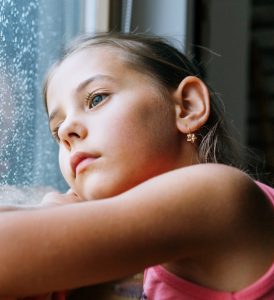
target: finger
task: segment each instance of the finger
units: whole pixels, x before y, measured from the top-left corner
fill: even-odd
[[[73,202],[77,202],[79,201],[79,197],[74,193],[70,192],[70,194],[64,193],[66,194],[62,194],[58,192],[53,192],[49,193],[43,198],[42,205],[59,205]]]
[[[72,195],[70,194],[75,195],[77,194],[71,189],[67,189],[69,190],[65,193],[68,195]]]
[[[50,192],[46,194],[43,198],[41,203],[43,204],[45,203],[52,202],[53,199],[59,199],[61,196],[62,195],[58,192]]]
[[[74,202],[76,202],[85,201],[81,198],[80,198],[78,194],[71,189],[69,189],[66,193],[67,196],[71,197],[70,199]]]

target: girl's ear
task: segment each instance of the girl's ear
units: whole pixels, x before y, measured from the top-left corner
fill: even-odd
[[[208,89],[202,80],[194,76],[188,76],[182,80],[177,89],[174,93],[176,113],[176,123],[177,127],[180,131],[184,133],[188,133],[196,131],[205,124],[209,116],[210,110],[210,101]]]

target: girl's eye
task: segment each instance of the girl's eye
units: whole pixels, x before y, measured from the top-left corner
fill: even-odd
[[[52,133],[53,136],[57,143],[61,142],[60,141],[60,139],[58,133],[58,128],[57,128],[53,130]]]
[[[89,109],[90,109],[96,106],[105,99],[108,95],[106,94],[89,94],[87,98],[88,104]]]
[[[59,130],[61,123],[59,123],[52,131],[52,135],[53,137],[56,141],[58,143],[60,142],[59,131]]]

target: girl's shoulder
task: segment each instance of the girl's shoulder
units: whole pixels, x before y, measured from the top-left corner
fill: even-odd
[[[256,216],[265,215],[267,211],[273,218],[274,194],[274,189],[271,187],[254,179],[249,175],[243,171],[233,167],[222,164],[211,164],[202,164],[194,165],[184,169],[178,170],[178,176],[182,182],[188,179],[188,178],[194,182],[189,184],[192,189],[197,189],[199,197],[202,201],[207,199],[208,205],[219,206],[220,202],[223,206],[223,208],[230,208],[235,217],[239,216],[241,220],[247,221],[246,217]]]
[[[244,172],[236,168],[220,164],[200,164],[176,170],[178,171],[174,178],[180,187],[176,189],[175,185],[173,185],[174,189],[177,193],[174,197],[184,202],[185,200],[189,202],[184,206],[193,217],[192,222],[197,219],[196,227],[209,232],[215,232],[217,236],[232,237],[238,237],[239,239],[243,236],[247,236],[247,232],[269,232],[270,228],[274,230],[273,188],[256,181]],[[210,222],[204,223],[204,227],[197,227],[202,220],[210,220]]]
[[[189,181],[188,186],[195,191],[188,192],[192,195],[188,205],[183,207],[188,211],[185,217],[191,229],[191,242],[193,246],[189,254],[190,260],[185,256],[182,260],[172,261],[165,265],[169,271],[183,278],[189,279],[204,286],[223,291],[240,290],[258,279],[269,267],[273,262],[274,241],[273,237],[274,223],[274,213],[272,201],[273,189],[252,179],[249,175],[235,168],[218,164],[201,164],[178,170],[177,178],[180,182]],[[186,197],[178,195],[183,201]]]
[[[243,171],[234,167],[222,164],[212,163],[206,164],[199,164],[180,169],[178,171],[178,177],[183,181],[188,177],[193,180],[192,186],[197,188],[202,192],[203,190],[216,195],[219,198],[230,198],[233,203],[233,199],[240,198],[244,201],[244,199],[248,199],[249,205],[254,198],[254,201],[262,201],[263,198],[269,202],[274,202],[274,189],[271,187],[254,179],[249,175]]]

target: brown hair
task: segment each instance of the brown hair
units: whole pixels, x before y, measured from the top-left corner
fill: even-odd
[[[85,35],[81,36],[75,40],[73,42],[64,55],[51,69],[44,86],[44,100],[46,105],[46,100],[47,86],[50,76],[54,70],[59,65],[68,57],[84,49],[96,46],[106,46],[119,49],[123,51],[125,55],[125,59],[129,66],[150,76],[157,81],[164,92],[168,92],[177,88],[182,79],[189,75],[198,77],[205,82],[198,67],[189,59],[164,39],[159,37],[147,35],[139,34],[107,33],[98,35]],[[224,105],[207,84],[209,90],[211,101],[211,109],[209,118],[205,125],[196,132],[197,138],[198,158],[201,163],[222,163],[244,169],[243,162],[243,158],[241,154],[240,148],[233,138],[228,128],[227,123],[224,117]]]

